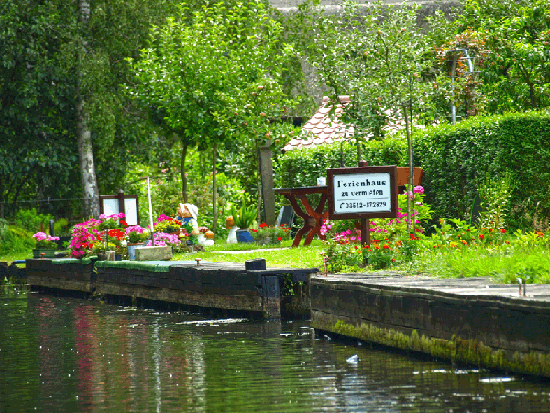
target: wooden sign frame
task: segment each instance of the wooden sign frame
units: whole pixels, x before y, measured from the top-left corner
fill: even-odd
[[[105,214],[109,208],[114,213],[124,212],[127,216],[126,221],[129,225],[140,225],[139,212],[139,203],[137,195],[125,195],[123,191],[121,191],[116,195],[100,195],[100,214]],[[127,203],[124,201],[131,201]]]
[[[365,166],[349,168],[339,168],[327,169],[328,203],[328,218],[332,220],[355,219],[390,218],[397,218],[398,208],[398,202],[397,167],[394,165],[390,166]],[[368,195],[372,190],[381,191],[383,196],[390,201],[389,210],[373,211],[372,212],[366,211],[368,202],[374,202],[379,196]],[[357,204],[358,212],[337,212],[335,206],[335,202],[349,202]],[[350,185],[350,198],[344,200],[335,196],[335,189],[338,190],[338,184],[343,185]],[[378,185],[380,174],[387,175],[389,182],[385,182],[385,185]],[[361,193],[361,195],[353,196],[352,193]],[[337,181],[339,177],[343,178],[339,181]],[[364,208],[362,202],[366,202]],[[367,195],[363,195],[366,191]]]

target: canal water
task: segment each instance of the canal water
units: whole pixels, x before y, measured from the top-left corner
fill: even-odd
[[[323,337],[316,337],[308,321],[262,321],[234,318],[218,318],[185,312],[165,312],[116,306],[94,301],[29,293],[16,293],[11,289],[0,286],[0,412],[301,412],[492,412],[550,412],[550,382],[507,375],[417,358],[372,347],[365,343],[345,343]]]

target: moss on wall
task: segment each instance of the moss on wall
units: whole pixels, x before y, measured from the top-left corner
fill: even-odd
[[[408,335],[393,329],[380,328],[370,323],[363,323],[355,325],[339,320],[334,323],[332,320],[314,317],[312,324],[315,329],[327,331],[348,337],[352,337],[403,350],[423,353],[439,358],[462,364],[471,364],[482,367],[523,374],[550,377],[550,354],[536,352],[507,354],[504,350],[492,348],[477,340],[464,340],[454,335],[451,340],[447,340],[419,335],[415,329]]]

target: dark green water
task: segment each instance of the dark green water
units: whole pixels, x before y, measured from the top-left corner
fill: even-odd
[[[187,313],[160,313],[150,310],[126,308],[89,301],[28,293],[13,294],[0,287],[0,412],[354,412],[550,412],[550,383],[546,381],[530,381],[517,377],[468,369],[457,370],[446,364],[420,360],[366,346],[347,345],[323,338],[316,339],[308,322],[262,322],[243,319],[210,319]],[[346,360],[357,353],[359,360],[356,364]]]

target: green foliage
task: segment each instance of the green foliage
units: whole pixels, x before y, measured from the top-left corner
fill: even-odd
[[[183,4],[178,14],[168,19],[164,25],[153,27],[150,46],[142,51],[138,60],[128,59],[136,75],[137,83],[130,88],[130,94],[144,106],[154,110],[165,127],[180,138],[182,145],[181,172],[183,176],[187,148],[197,147],[201,150],[212,148],[233,138],[238,149],[252,156],[250,164],[256,165],[257,145],[265,142],[269,137],[270,119],[280,118],[290,104],[283,88],[283,71],[293,54],[291,46],[282,41],[282,25],[272,18],[269,6],[259,1],[226,3],[222,2],[205,5],[189,17],[189,9]],[[183,192],[187,196],[185,184]]]
[[[5,255],[17,253],[30,252],[30,250],[34,248],[35,244],[35,241],[32,237],[32,233],[28,232],[24,229],[12,226],[9,226],[4,236],[0,240],[0,254]]]
[[[0,218],[0,240],[6,235],[8,228],[8,221],[4,219]]]
[[[42,223],[44,232],[48,232],[49,226],[49,220],[52,219],[52,216],[43,214],[39,214],[35,208],[29,209],[21,209],[17,211],[15,218],[15,224],[19,227],[23,228],[30,232],[35,232],[39,231]]]
[[[431,91],[426,82],[421,82],[421,74],[431,66],[430,42],[428,34],[423,32],[417,22],[418,4],[390,5],[386,2],[377,1],[369,2],[368,10],[360,6],[354,1],[344,1],[339,13],[319,13],[311,23],[310,40],[303,45],[305,58],[314,66],[321,82],[329,88],[331,101],[338,102],[338,95],[350,95],[350,104],[342,117],[344,122],[354,124],[355,138],[363,138],[368,136],[381,137],[381,127],[389,122],[389,117],[403,112],[418,102],[424,103]]]
[[[253,206],[247,207],[244,198],[243,198],[241,206],[238,210],[235,206],[236,205],[232,205],[231,209],[231,213],[235,222],[235,225],[240,229],[248,229],[252,225],[256,218],[256,208]]]
[[[285,153],[278,161],[275,177],[277,186],[282,187],[316,186],[317,177],[325,177],[327,168],[354,167],[358,164],[356,145],[348,142],[342,142],[329,145],[319,146],[302,150],[293,150]],[[361,160],[366,160],[370,166],[389,165],[405,166],[407,164],[406,141],[398,137],[385,139],[381,141],[369,141],[361,144]]]
[[[485,39],[490,58],[481,69],[480,79],[482,83],[480,87],[482,93],[486,96],[488,113],[501,113],[507,111],[519,111],[539,107],[548,107],[550,103],[548,91],[550,87],[550,60],[548,56],[548,47],[550,40],[550,9],[546,0],[483,0],[479,1],[462,1],[463,9],[456,23],[458,33],[472,30]]]
[[[507,221],[510,228],[544,228],[548,226],[547,218],[550,214],[550,173],[547,167],[550,161],[550,152],[547,148],[547,142],[550,138],[550,115],[545,112],[531,112],[522,114],[511,114],[499,116],[471,118],[454,126],[446,124],[415,133],[415,163],[423,167],[423,185],[426,190],[426,201],[432,206],[435,216],[444,217],[467,218],[477,192],[485,183],[486,176],[491,176],[493,180],[510,179],[513,187],[510,198],[511,208]]]
[[[65,218],[58,218],[54,223],[54,232],[56,236],[67,235],[71,234],[70,233],[69,228],[69,223],[67,219]]]
[[[283,226],[269,226],[264,223],[259,225],[257,229],[251,229],[250,232],[252,236],[256,243],[263,244],[272,244],[270,245],[278,244],[284,240],[288,240],[290,233],[290,229]]]
[[[481,227],[498,229],[507,227],[506,223],[506,219],[510,212],[510,198],[512,193],[513,185],[509,172],[500,179],[486,179],[486,182],[479,187],[478,192],[481,202],[481,209],[478,225]]]

